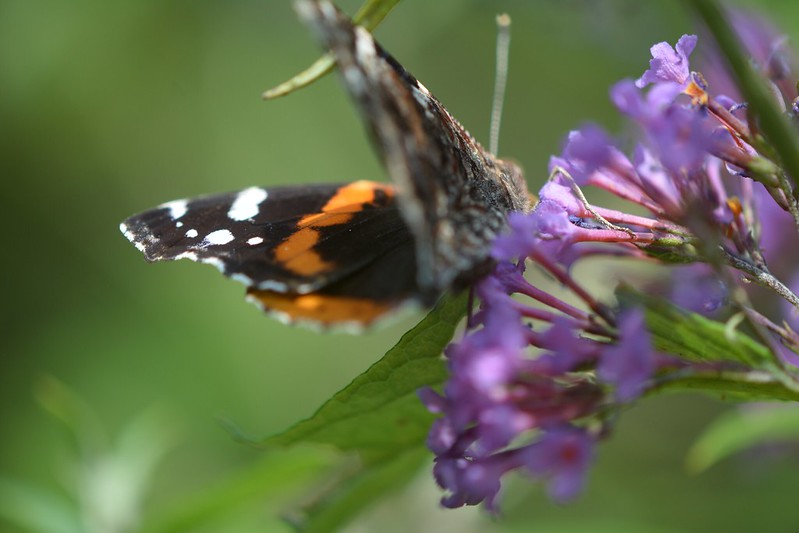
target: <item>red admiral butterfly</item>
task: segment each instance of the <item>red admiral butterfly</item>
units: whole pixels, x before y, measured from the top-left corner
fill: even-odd
[[[504,228],[508,212],[529,210],[530,200],[520,168],[485,151],[431,93],[375,42],[369,32],[353,23],[327,0],[300,0],[295,9],[325,47],[335,55],[345,86],[359,107],[394,185],[365,181],[335,185],[311,185],[264,189],[255,187],[231,193],[170,202],[124,220],[119,229],[150,261],[184,259],[215,265],[223,274],[247,285],[248,298],[279,319],[326,325],[339,324],[366,325],[405,303],[415,301],[430,306],[447,288],[462,288],[487,273],[491,263],[488,257],[492,240]]]

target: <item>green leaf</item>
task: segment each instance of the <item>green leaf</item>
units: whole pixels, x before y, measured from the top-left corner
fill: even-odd
[[[664,391],[693,391],[720,392],[725,399],[744,401],[799,401],[799,393],[787,387],[780,381],[770,374],[762,371],[736,372],[702,372],[676,377],[668,377],[654,389],[649,392]]]
[[[742,363],[752,368],[774,370],[774,365],[772,355],[769,349],[743,333],[727,328],[726,324],[717,322],[695,313],[689,312],[674,305],[664,299],[648,296],[638,292],[628,286],[621,286],[617,291],[617,298],[624,307],[639,307],[644,308],[647,326],[652,335],[653,344],[657,350],[694,362],[733,362]]]
[[[430,461],[430,455],[427,449],[422,446],[416,446],[377,464],[373,464],[337,487],[329,497],[317,502],[307,510],[307,518],[299,523],[304,533],[318,533],[337,531],[359,513],[366,506],[409,482],[418,472],[423,463]]]
[[[329,400],[310,418],[299,423],[285,432],[262,441],[266,445],[289,445],[301,442],[328,444],[345,451],[359,451],[366,458],[378,459],[422,443],[433,419],[415,394],[420,387],[440,385],[446,378],[446,368],[441,356],[444,348],[451,339],[459,322],[466,312],[466,298],[463,294],[456,297],[445,296],[433,310],[416,326],[404,335],[386,355]]]
[[[139,530],[144,533],[174,533],[197,530],[203,525],[230,515],[247,503],[255,501],[268,501],[276,506],[285,504],[287,498],[298,492],[339,460],[339,456],[317,448],[295,447],[289,450],[277,450],[270,453],[257,463],[247,465],[244,469],[217,483],[168,506],[159,512],[148,513],[146,521]]]
[[[34,395],[39,405],[56,420],[63,424],[69,435],[74,441],[76,451],[81,458],[88,458],[104,452],[109,446],[110,439],[93,409],[80,395],[65,384],[52,376],[44,376],[37,380],[34,389]]]
[[[77,506],[59,494],[21,481],[5,478],[0,478],[0,518],[13,524],[22,529],[42,533],[79,533],[84,531]]]
[[[335,61],[331,53],[326,53],[314,62],[310,67],[275,87],[264,92],[261,98],[272,99],[285,96],[312,83],[332,71]],[[371,31],[376,28],[379,24],[396,5],[400,0],[367,0],[353,18],[354,22]]]
[[[41,406],[66,427],[75,444],[75,456],[69,468],[74,473],[76,486],[82,488],[75,495],[79,516],[86,529],[123,531],[130,527],[131,517],[139,514],[159,464],[179,440],[177,417],[171,416],[158,407],[145,410],[123,427],[113,447],[94,410],[80,395],[55,378],[46,376],[38,381],[35,390],[36,397]],[[116,487],[115,491],[106,490],[108,486]]]
[[[123,426],[117,436],[115,446],[103,455],[100,461],[116,481],[117,485],[126,487],[125,494],[132,504],[138,505],[145,499],[158,468],[168,453],[172,451],[183,438],[178,415],[170,413],[160,407],[151,407],[142,411]],[[121,500],[118,495],[115,500],[115,504],[119,504]],[[98,502],[86,502],[90,505]]]
[[[360,459],[358,468],[339,479],[327,483],[329,488],[307,508],[297,521],[307,532],[334,531],[379,497],[408,481],[429,454],[422,444],[434,418],[423,406],[416,393],[420,387],[440,385],[446,378],[446,369],[441,355],[466,311],[466,294],[453,297],[445,296],[433,310],[416,326],[404,335],[384,357],[327,402],[310,418],[301,422],[283,433],[264,440],[261,444],[269,446],[294,446],[302,443],[331,445],[342,451],[357,452]]]
[[[794,385],[795,378],[787,375],[774,361],[769,349],[753,339],[726,324],[711,320],[701,315],[684,310],[663,299],[642,294],[623,284],[617,291],[616,296],[623,307],[639,307],[643,309],[654,347],[661,352],[692,362],[729,362],[747,365],[751,370],[691,370],[673,372],[659,377],[659,382],[651,392],[670,390],[700,390],[718,392],[731,399],[744,400],[799,401],[799,393]]]
[[[703,471],[733,454],[754,446],[779,441],[799,442],[799,411],[793,406],[754,406],[754,408],[732,410],[717,418],[702,434],[689,452],[687,459],[687,467],[694,472]]]

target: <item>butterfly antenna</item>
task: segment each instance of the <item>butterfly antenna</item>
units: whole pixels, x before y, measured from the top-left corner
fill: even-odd
[[[496,17],[497,29],[496,58],[496,66],[493,101],[491,116],[490,129],[489,150],[494,154],[498,154],[498,146],[502,112],[503,108],[508,74],[508,64],[510,37],[510,28],[511,20],[508,14],[501,14]]]

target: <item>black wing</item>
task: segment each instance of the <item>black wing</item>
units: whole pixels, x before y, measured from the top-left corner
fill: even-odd
[[[298,294],[304,294],[336,284],[370,269],[385,256],[392,256],[405,249],[413,262],[412,237],[398,210],[392,188],[383,184],[362,181],[347,184],[316,185],[265,189],[256,187],[237,192],[170,202],[127,219],[119,226],[123,233],[150,261],[186,259],[214,265],[225,275],[242,282],[253,289]],[[386,277],[384,291],[392,299],[413,297],[419,290],[400,276]],[[412,263],[409,268],[414,278],[415,268]]]

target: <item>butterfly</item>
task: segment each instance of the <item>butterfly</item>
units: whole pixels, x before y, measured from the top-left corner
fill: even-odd
[[[270,314],[286,322],[325,326],[366,326],[410,302],[430,306],[447,290],[464,288],[489,272],[492,264],[489,255],[492,241],[505,227],[508,213],[529,210],[531,201],[521,170],[484,149],[450,114],[438,100],[375,41],[369,32],[355,24],[327,0],[298,0],[295,9],[325,49],[332,51],[344,84],[360,112],[393,184],[368,181],[269,188],[253,187],[241,191],[173,201],[128,218],[119,226],[123,234],[151,261],[185,259],[213,265],[225,275],[246,285],[248,298]]]

